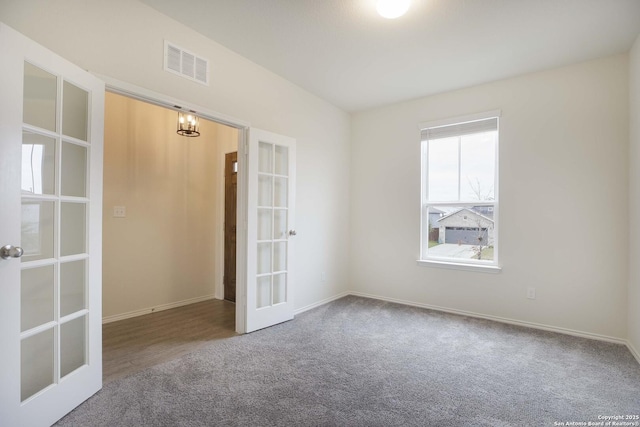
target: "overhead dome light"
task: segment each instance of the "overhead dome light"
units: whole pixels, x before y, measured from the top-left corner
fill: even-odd
[[[399,17],[405,14],[408,10],[410,6],[411,0],[378,0],[377,5],[377,10],[380,15],[385,18],[390,19],[394,19]]]

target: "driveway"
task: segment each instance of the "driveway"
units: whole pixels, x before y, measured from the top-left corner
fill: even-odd
[[[456,258],[471,259],[475,254],[473,250],[473,245],[469,245],[447,244],[445,243],[429,248],[428,251],[429,256],[442,257]]]

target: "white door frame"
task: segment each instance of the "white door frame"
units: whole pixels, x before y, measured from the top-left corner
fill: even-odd
[[[250,126],[248,122],[199,106],[187,101],[181,100],[97,73],[91,73],[105,82],[107,91],[176,111],[187,110],[196,112],[199,117],[234,128],[238,130],[238,145],[237,230],[236,281],[236,295],[235,324],[236,332],[242,334],[246,333],[247,257],[247,250],[248,179],[247,175],[248,133]],[[222,270],[216,274],[215,292],[219,293],[218,286],[223,282],[219,277],[223,274]],[[223,265],[224,253],[218,251],[217,258],[223,257],[221,262],[219,258],[212,261],[217,265]]]

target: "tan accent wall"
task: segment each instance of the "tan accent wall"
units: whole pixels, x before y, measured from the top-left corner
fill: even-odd
[[[201,137],[187,138],[176,134],[177,112],[107,92],[105,114],[103,281],[103,317],[110,317],[214,295],[217,271],[216,258],[219,254],[218,239],[222,239],[221,232],[220,204],[223,200],[220,183],[223,178],[220,159],[224,151],[237,145],[238,130],[201,119]],[[126,218],[114,217],[114,206],[125,206]]]

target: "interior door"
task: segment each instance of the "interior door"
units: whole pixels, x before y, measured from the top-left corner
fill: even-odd
[[[236,302],[236,255],[237,247],[236,243],[237,231],[237,175],[238,169],[237,152],[232,152],[225,155],[225,206],[224,210],[225,214],[224,223],[224,299],[232,302]]]
[[[101,223],[104,93],[104,84],[94,77],[4,25],[0,25],[0,160],[0,314],[0,424],[8,426],[49,426],[100,389],[102,385],[101,313]]]
[[[294,278],[292,272],[292,256],[294,252],[295,218],[295,139],[252,128],[249,132],[247,156],[247,254],[246,333],[292,319],[294,315],[293,299]]]

